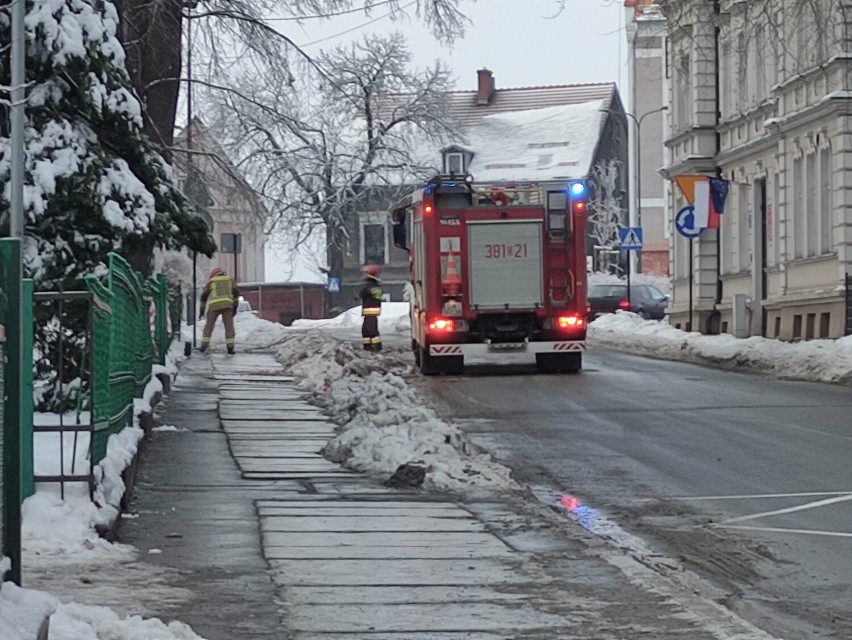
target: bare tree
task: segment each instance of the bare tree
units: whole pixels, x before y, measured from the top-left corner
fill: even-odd
[[[312,64],[324,69],[322,74],[310,73],[312,66],[293,76],[288,65],[272,65],[243,77],[241,92],[210,92],[209,99],[217,105],[218,127],[225,131],[230,153],[259,192],[271,214],[266,231],[285,230],[297,246],[317,232],[326,234],[330,268],[335,274],[342,271],[343,255],[359,209],[371,208],[376,200],[390,199],[403,187],[434,172],[432,151],[448,141],[461,139],[461,134],[449,118],[446,94],[452,87],[451,75],[441,62],[421,72],[409,69],[411,57],[402,34],[368,36],[356,43],[320,54]]]
[[[620,161],[613,159],[607,161],[596,163],[590,176],[593,184],[592,194],[588,208],[588,232],[595,245],[595,254],[598,271],[610,273],[619,267],[617,259],[612,258],[619,255],[618,250],[612,249],[619,243],[619,230],[621,229],[624,212],[621,202],[619,184],[619,176],[622,166]]]
[[[215,70],[234,65],[254,64],[257,59],[269,61],[279,57],[282,47],[298,52],[308,61],[311,57],[301,50],[281,31],[275,28],[273,20],[304,20],[360,12],[368,16],[377,11],[386,11],[393,20],[405,17],[409,11],[427,25],[441,42],[450,43],[463,34],[467,20],[457,7],[462,0],[415,0],[409,3],[398,0],[113,0],[120,15],[120,37],[127,53],[127,65],[134,87],[145,105],[145,132],[166,147],[171,146],[181,80],[184,23],[187,17],[198,23],[199,34],[207,44],[209,66]]]

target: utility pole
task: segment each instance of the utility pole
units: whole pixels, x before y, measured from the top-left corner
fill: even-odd
[[[24,136],[26,91],[25,60],[25,0],[14,0],[11,7],[11,43],[10,60],[11,74],[10,189],[10,251],[4,256],[7,260],[7,306],[8,316],[6,361],[4,378],[3,465],[3,532],[2,551],[12,562],[6,578],[21,586],[21,467],[22,435],[21,394],[23,390],[23,308],[22,304],[23,290],[22,282],[23,276],[21,247],[24,231],[23,191],[24,181]]]
[[[187,122],[186,133],[187,155],[187,168],[188,180],[192,180],[192,127],[193,107],[192,100],[193,96],[192,75],[192,11],[198,3],[193,0],[186,0],[184,6],[187,10],[187,90]],[[191,307],[190,311],[193,330],[192,346],[194,350],[197,346],[197,324],[198,320],[197,307],[197,264],[198,260],[197,251],[192,251],[192,260],[193,266]]]

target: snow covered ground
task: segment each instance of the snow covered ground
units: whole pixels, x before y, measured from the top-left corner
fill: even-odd
[[[330,320],[298,321],[290,328],[264,321],[247,312],[236,317],[237,349],[273,349],[284,366],[301,379],[300,385],[343,427],[340,434],[326,446],[327,456],[356,469],[388,476],[399,464],[420,460],[428,470],[426,485],[433,489],[460,491],[511,490],[515,485],[506,468],[496,464],[487,454],[474,450],[458,428],[440,419],[405,381],[414,372],[412,358],[405,348],[409,328],[407,303],[385,304],[380,326],[387,343],[402,345],[377,355],[360,351],[360,310],[356,307]],[[646,321],[625,311],[597,319],[589,328],[589,348],[611,348],[665,358],[733,368],[745,368],[776,377],[843,383],[852,382],[852,337],[789,344],[762,338],[735,339],[730,336],[707,336],[679,331],[662,322]],[[42,488],[24,503],[24,536],[27,559],[43,568],[80,567],[82,560],[90,564],[122,564],[136,558],[136,549],[100,540],[93,528],[113,510],[125,487],[117,475],[135,451],[142,430],[130,428],[114,440],[101,472],[100,509],[88,502],[84,493],[71,491],[62,502],[54,489]],[[67,640],[109,638],[116,640],[158,639],[169,640],[199,638],[186,625],[143,619],[137,616],[122,618],[108,608],[59,603],[51,594],[4,585],[0,591],[0,640],[31,640],[45,615],[51,614],[52,638]],[[57,444],[36,443],[37,465],[54,465],[59,455]],[[221,324],[213,334],[213,349],[225,350]],[[169,353],[173,361],[180,359],[181,344]],[[183,340],[192,340],[191,328],[183,327]],[[139,405],[144,406],[155,389],[153,385]]]

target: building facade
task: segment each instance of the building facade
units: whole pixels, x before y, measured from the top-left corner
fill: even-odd
[[[617,160],[624,169],[625,178],[628,171],[628,128],[623,106],[615,84],[609,83],[510,88],[498,88],[492,70],[480,69],[477,73],[476,90],[456,91],[449,93],[451,117],[473,135],[487,116],[598,102],[602,104],[598,139],[591,165],[611,159]],[[344,257],[344,267],[341,292],[330,297],[332,308],[351,306],[353,296],[362,286],[361,266],[368,263],[381,265],[384,290],[390,300],[402,300],[409,274],[408,252],[393,246],[390,216],[390,209],[401,193],[396,189],[394,197],[383,198],[380,193],[351,217],[352,224],[348,230],[349,240]],[[436,168],[447,162],[461,162],[462,153],[449,148],[442,151],[435,148]],[[629,195],[627,182],[624,178],[616,196],[626,205]],[[590,244],[589,255],[593,252]]]
[[[709,229],[693,242],[674,236],[672,256],[673,286],[672,324],[705,332],[727,332],[742,337],[756,335],[790,340],[838,337],[848,333],[848,275],[852,270],[852,123],[852,66],[847,53],[851,47],[849,1],[799,2],[792,0],[668,0],[659,3],[669,22],[668,67],[671,75],[668,177],[687,174],[718,176],[730,180],[730,190],[719,230]],[[681,193],[672,194],[674,210],[685,204]],[[693,299],[691,319],[688,302]]]
[[[631,123],[630,158],[638,158],[630,175],[630,192],[638,195],[642,200],[637,204],[636,198],[630,198],[630,220],[632,226],[641,226],[643,230],[643,249],[640,255],[639,272],[668,275],[670,263],[669,249],[672,231],[670,185],[658,172],[667,162],[668,155],[663,140],[668,118],[669,90],[665,50],[667,34],[666,21],[656,0],[625,0],[628,50],[628,76],[627,109],[636,119]]]
[[[265,233],[266,211],[259,199],[216,141],[215,136],[200,120],[194,119],[175,141],[174,162],[182,189],[194,202],[198,211],[206,220],[219,250],[211,259],[199,255],[197,279],[202,287],[211,269],[218,266],[241,282],[263,282],[265,278]],[[189,148],[189,152],[180,152]]]

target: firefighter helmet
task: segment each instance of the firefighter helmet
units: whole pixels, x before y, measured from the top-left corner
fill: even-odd
[[[380,270],[379,266],[375,265],[365,265],[362,270],[364,274],[372,278],[378,278],[380,274]]]

